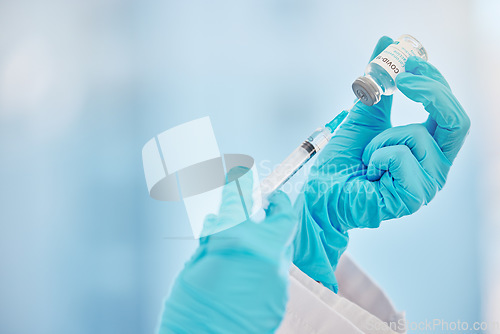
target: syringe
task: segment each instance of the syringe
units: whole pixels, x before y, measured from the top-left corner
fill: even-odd
[[[305,164],[317,153],[324,148],[331,138],[336,128],[341,124],[348,114],[352,107],[348,110],[344,110],[338,114],[335,118],[323,127],[319,128],[315,131],[281,163],[260,183],[261,193],[263,198],[266,198],[285,183]],[[355,104],[360,100],[358,99]]]

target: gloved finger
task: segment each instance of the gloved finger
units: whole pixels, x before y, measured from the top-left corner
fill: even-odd
[[[253,179],[252,170],[246,167],[242,166],[236,166],[231,169],[226,176],[226,182],[227,184],[231,182],[236,182],[240,191],[240,193],[245,201],[246,204],[249,200],[250,207],[251,205],[253,185]]]
[[[346,155],[359,160],[365,145],[377,134],[390,126],[390,111],[392,103],[392,96],[383,96],[380,102],[374,106],[368,107],[359,101],[352,107],[346,119],[336,132],[337,139],[334,140],[331,148],[337,151],[344,151]],[[370,58],[372,60],[391,44],[394,43],[392,39],[386,36],[382,36],[379,40]],[[337,142],[341,142],[343,147],[338,147]],[[345,148],[349,148],[347,151]]]
[[[341,164],[346,165],[354,165],[359,164],[364,148],[369,141],[377,134],[390,127],[390,110],[392,103],[392,96],[383,96],[381,101],[377,105],[370,107],[366,106],[361,102],[357,102],[350,111],[343,124],[338,128],[335,136],[318,157],[314,165],[323,168],[331,161],[333,156],[337,161],[341,158]],[[383,35],[379,40],[370,58],[372,60],[394,41],[390,38]]]
[[[426,76],[435,80],[450,88],[449,84],[444,77],[439,71],[438,69],[428,62],[416,56],[411,56],[413,57],[409,57],[405,65],[405,71],[417,75],[421,75]],[[424,123],[428,131],[432,135],[434,135],[437,125],[436,121],[429,115],[428,120]]]
[[[414,56],[410,56],[405,64],[405,71],[417,75],[421,75],[426,76],[437,81],[441,83],[448,88],[450,87],[444,76],[440,73],[438,69],[428,62],[421,58]]]
[[[399,145],[406,145],[422,167],[431,177],[435,179],[440,189],[444,186],[448,172],[451,166],[450,163],[435,141],[427,130],[423,124],[411,124],[410,125],[394,127],[388,129],[377,136],[367,145],[363,154],[363,164],[368,165],[374,152],[383,147]],[[371,174],[369,179],[378,179],[381,175],[377,175]],[[370,170],[371,173],[378,171],[376,170]]]
[[[268,261],[277,262],[281,261],[286,250],[292,242],[297,228],[298,220],[287,195],[279,191],[269,196],[269,205],[266,211],[266,219],[260,223],[255,223],[251,220],[246,221],[236,226],[221,233],[225,238],[209,245],[211,250],[223,249],[226,252],[244,252],[247,254],[252,254]]]
[[[376,106],[368,107],[359,102],[352,108],[345,120],[336,131],[334,136],[320,154],[314,164],[321,169],[328,168],[330,162],[347,166],[355,166],[360,163],[365,146],[378,134],[391,127],[390,116],[390,110],[392,102],[392,96],[385,96],[383,99],[387,104],[381,108],[378,104]]]
[[[437,124],[433,137],[449,161],[453,162],[458,152],[462,146],[468,133],[470,126],[470,120],[460,104],[449,88],[438,81],[429,77],[406,72],[398,75],[396,82],[400,91],[409,98],[414,101],[422,103],[425,109]]]
[[[392,104],[392,95],[389,96],[383,95],[378,103],[374,106],[370,107],[365,106],[362,102],[358,102],[357,105],[358,107],[372,113],[376,116],[379,115],[376,118],[384,127],[386,123],[390,123],[390,111]],[[390,45],[394,43],[393,39],[387,36],[382,36],[379,40],[371,56],[370,61],[371,61]]]
[[[265,210],[266,214],[266,220],[264,224],[272,225],[273,229],[277,231],[281,234],[287,237],[287,243],[292,241],[292,238],[296,230],[298,221],[289,198],[286,194],[281,191],[277,191],[268,197],[269,203],[269,207]]]
[[[367,179],[373,182],[378,182],[384,199],[385,210],[387,213],[385,219],[400,217],[417,211],[421,206],[430,202],[437,192],[438,188],[437,182],[425,171],[407,146],[403,145],[390,146],[383,147],[377,150],[372,154],[367,170]]]
[[[281,191],[276,191],[268,197],[269,205],[265,210],[267,219],[268,218],[274,217],[280,214],[285,214],[289,212],[293,211],[291,202],[289,198],[286,194]]]
[[[393,39],[387,36],[382,36],[378,41],[370,58],[370,62],[377,56],[386,48],[391,44],[393,43]]]
[[[252,212],[253,200],[253,193],[254,189],[253,186],[254,182],[252,170],[242,166],[242,175],[236,180],[240,193],[244,210],[245,210],[248,219]]]
[[[253,184],[252,171],[245,167],[238,166],[231,169],[226,176],[226,184],[223,188],[222,195],[222,200],[218,215],[220,223],[226,226],[232,226],[248,219],[248,210],[251,210],[252,202],[252,194]]]

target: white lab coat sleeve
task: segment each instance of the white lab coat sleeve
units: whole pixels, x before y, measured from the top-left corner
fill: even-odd
[[[392,325],[398,333],[405,333],[405,316],[404,312],[398,312],[385,292],[357,265],[348,254],[344,254],[340,259],[335,273],[339,287],[338,295],[347,299],[366,310],[384,322]]]
[[[368,334],[395,334],[404,330],[393,328],[398,331],[392,330],[385,320],[381,319],[351,300],[336,294],[312,279],[292,264],[290,271],[290,296],[285,316],[277,332],[281,334],[317,333]],[[355,275],[352,279],[357,279],[356,275],[361,275],[367,277],[363,272],[352,269],[356,266],[352,262],[344,262],[343,277],[347,279],[349,275]],[[363,299],[362,294],[355,294],[352,290],[355,286],[348,285],[347,291],[362,303]],[[367,292],[371,300],[377,294],[368,289]],[[371,302],[365,305],[379,307],[376,303]],[[378,288],[372,281],[370,286]],[[343,288],[339,280],[339,289]],[[392,314],[385,310],[383,314]],[[386,305],[384,301],[381,305]]]

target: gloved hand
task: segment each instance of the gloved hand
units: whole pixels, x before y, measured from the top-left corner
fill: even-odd
[[[447,82],[435,67],[420,58],[410,57],[406,64],[406,72],[398,75],[396,81],[398,89],[411,100],[422,103],[429,116],[426,124],[412,124],[405,126],[391,127],[390,116],[392,96],[383,96],[379,103],[371,107],[358,102],[315,162],[303,191],[294,205],[299,214],[299,229],[294,244],[294,263],[309,276],[335,291],[337,287],[334,272],[338,261],[348,244],[348,230],[354,228],[377,228],[382,221],[411,214],[432,200],[438,190],[444,186],[448,172],[467,135],[470,125],[469,118],[451,91]],[[393,42],[389,37],[382,37],[375,48],[372,59]]]
[[[259,223],[248,220],[235,226],[234,218],[237,211],[241,209],[242,199],[235,188],[224,187],[222,203],[218,216],[213,215],[206,218],[206,228],[212,230],[218,226],[233,226],[233,227],[201,239],[199,247],[177,278],[165,304],[158,333],[272,333],[277,329],[284,315],[288,298],[288,271],[291,264],[292,252],[292,241],[296,231],[297,219],[289,199],[284,193],[278,192],[270,197],[265,220]],[[245,203],[251,203],[252,176],[250,171],[238,179]],[[241,169],[235,168],[228,173],[228,181],[233,180],[242,174]]]

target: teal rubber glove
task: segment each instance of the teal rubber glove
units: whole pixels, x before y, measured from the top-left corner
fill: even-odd
[[[406,63],[406,72],[397,75],[397,88],[411,100],[422,103],[429,116],[426,124],[413,124],[405,126],[391,127],[390,116],[393,96],[383,96],[379,103],[371,107],[358,102],[351,111],[330,142],[320,155],[312,168],[307,182],[295,205],[300,220],[299,229],[294,244],[295,249],[294,262],[302,271],[334,291],[338,289],[334,273],[338,261],[348,244],[348,230],[355,228],[376,228],[383,221],[411,214],[432,200],[438,190],[444,186],[448,172],[456,155],[462,146],[470,126],[469,118],[451,91],[447,82],[435,67],[425,61],[412,56]],[[392,43],[392,39],[382,36],[376,47],[371,59]]]
[[[221,232],[200,239],[200,245],[177,278],[165,303],[160,325],[159,333],[273,333],[278,327],[284,315],[288,298],[288,273],[292,257],[292,244],[298,221],[288,197],[282,191],[270,196],[265,219],[259,223],[248,220]],[[208,229],[213,229],[217,225],[232,226],[235,212],[241,209],[242,199],[238,192],[225,187],[223,191],[223,201],[218,216],[208,216],[205,222]],[[251,200],[252,179],[249,172],[238,179],[246,204]],[[229,181],[242,174],[233,168],[228,175]]]

